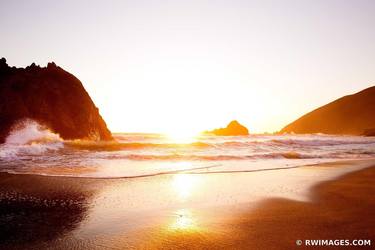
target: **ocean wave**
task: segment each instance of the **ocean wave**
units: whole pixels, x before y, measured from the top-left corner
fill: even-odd
[[[208,143],[200,142],[196,142],[184,144],[172,143],[159,143],[129,142],[123,143],[125,142],[118,142],[114,141],[108,142],[99,142],[89,141],[76,140],[72,141],[65,141],[64,144],[68,147],[79,150],[100,151],[113,151],[126,150],[149,149],[158,149],[163,148],[167,149],[190,148],[188,147],[201,148],[205,148],[212,147],[212,145]]]
[[[55,151],[64,148],[63,141],[59,135],[52,132],[49,129],[35,121],[30,119],[26,119],[20,121],[13,126],[4,144],[0,146],[0,158],[13,158],[19,155],[39,155],[44,153],[48,151]]]
[[[368,144],[374,144],[375,146],[375,140],[368,139],[368,140],[364,139],[361,137],[355,137],[353,138],[339,139],[333,138],[335,139],[273,139],[268,142],[270,142],[275,144],[276,145],[298,146],[328,146],[347,145],[354,145],[359,144],[357,145]]]
[[[104,159],[119,159],[141,161],[148,161],[152,160],[161,161],[222,161],[235,160],[268,159],[305,159],[322,158],[318,155],[314,155],[302,154],[295,152],[282,152],[278,153],[253,154],[245,155],[233,155],[223,154],[209,155],[187,154],[125,154],[107,155],[109,154],[98,155],[94,156],[97,158]]]
[[[116,134],[117,141],[103,142],[79,140],[62,140],[58,134],[53,133],[47,128],[31,120],[25,120],[15,126],[4,144],[0,145],[0,167],[22,168],[24,166],[33,167],[33,165],[52,167],[57,165],[82,166],[96,166],[100,164],[112,164],[111,160],[140,161],[163,161],[200,161],[204,162],[223,161],[258,161],[279,160],[290,161],[312,159],[310,161],[332,159],[367,158],[375,156],[375,138],[344,136],[313,135],[276,136],[271,135],[235,137],[203,137],[192,143],[174,143],[164,136],[152,134]]]
[[[258,144],[261,142],[255,141],[249,141],[245,142],[237,141],[226,141],[228,142],[218,143],[217,146],[230,147],[247,147],[253,145]]]
[[[2,145],[0,148],[0,158],[7,159],[14,159],[20,156],[24,156],[27,155],[31,156],[35,155],[36,156],[41,155],[47,152],[56,151],[57,151],[63,148],[63,144],[55,142],[56,143],[45,143],[41,144],[37,143],[33,143],[28,145]]]
[[[46,127],[33,120],[29,119],[25,119],[18,122],[12,127],[10,132],[5,141],[5,144],[21,145],[37,143],[39,144],[53,142],[61,142],[62,140],[58,134],[52,132]]]

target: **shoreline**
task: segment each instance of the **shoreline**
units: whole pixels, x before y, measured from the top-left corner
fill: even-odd
[[[340,220],[351,217],[340,210],[362,209],[360,205],[353,209],[350,203],[345,203],[347,194],[352,200],[354,194],[367,204],[359,214],[371,213],[370,208],[375,212],[375,202],[371,195],[375,192],[375,188],[371,178],[375,176],[375,162],[370,160],[332,162],[292,169],[282,178],[281,187],[276,186],[263,193],[258,191],[273,184],[275,176],[280,176],[280,171],[270,172],[245,173],[227,178],[237,185],[246,182],[237,189],[228,191],[229,184],[221,190],[212,185],[223,182],[225,175],[200,176],[209,188],[203,200],[215,199],[215,192],[226,191],[222,196],[233,201],[202,206],[199,198],[195,199],[183,197],[168,198],[179,194],[171,192],[182,187],[170,186],[179,175],[160,176],[153,178],[125,179],[105,179],[44,176],[40,175],[0,173],[0,247],[12,249],[34,249],[50,247],[59,248],[80,248],[101,249],[98,245],[121,249],[124,245],[134,249],[144,248],[166,248],[174,246],[181,249],[221,248],[238,249],[244,248],[277,249],[280,244],[290,249],[295,247],[295,240],[314,236],[299,234],[300,230],[295,231],[287,229],[292,219],[301,224],[300,228],[309,224],[324,225],[322,218],[332,227],[337,223],[342,224]],[[338,188],[332,189],[332,185],[339,185],[344,189],[348,187],[363,187],[357,192],[351,191],[346,193]],[[288,241],[283,241],[278,237],[290,231]],[[329,209],[331,205],[341,212],[337,216]],[[268,184],[262,188],[263,182],[255,182],[261,176]],[[290,175],[299,182],[287,182]],[[306,212],[311,209],[312,217],[306,217]],[[374,242],[373,235],[366,233],[361,236],[371,237]],[[180,194],[187,195],[184,185]],[[228,194],[237,195],[236,191],[241,195],[230,198]],[[334,202],[330,203],[331,197],[338,197]],[[201,185],[195,180],[193,175],[194,185]],[[364,223],[361,228],[366,229],[368,225]],[[244,193],[243,187],[251,189]],[[363,178],[364,182],[358,182],[358,178]],[[362,220],[354,220],[358,225]],[[328,214],[334,218],[331,222]],[[371,217],[368,222],[375,222]],[[292,243],[290,237],[295,238]],[[338,230],[329,230],[334,233]],[[295,185],[301,182],[301,186]],[[373,211],[371,216],[375,218]]]
[[[360,163],[375,161],[375,157],[370,158],[360,159],[350,159],[336,160],[316,163],[310,164],[306,164],[294,166],[289,166],[272,168],[252,169],[248,170],[220,171],[194,172],[192,171],[198,170],[211,169],[209,168],[221,167],[221,164],[215,164],[207,166],[191,168],[174,170],[141,175],[127,176],[85,176],[63,175],[54,174],[36,173],[21,172],[7,171],[0,171],[0,177],[9,175],[28,176],[35,176],[51,178],[81,179],[96,180],[121,180],[143,178],[155,177],[164,175],[187,174],[197,175],[220,174],[229,174],[246,173],[250,173],[272,171],[278,171],[310,167],[320,167],[328,165],[334,166],[336,165],[340,166],[345,165],[356,165]]]

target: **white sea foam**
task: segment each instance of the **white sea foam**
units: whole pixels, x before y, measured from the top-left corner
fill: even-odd
[[[15,125],[6,139],[5,144],[15,144],[20,145],[29,144],[35,142],[53,142],[62,141],[59,135],[52,132],[49,129],[35,121],[30,119],[26,119],[19,122]]]
[[[63,147],[63,141],[58,134],[53,133],[49,129],[35,121],[30,119],[26,119],[21,121],[14,125],[11,131],[6,139],[4,144],[0,148],[0,157],[4,158],[13,159],[18,156],[31,155],[39,155],[44,153],[47,151],[52,151],[60,149]]]

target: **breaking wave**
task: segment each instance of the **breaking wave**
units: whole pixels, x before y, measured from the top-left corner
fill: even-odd
[[[5,142],[7,144],[14,144],[18,145],[38,143],[44,143],[62,141],[59,135],[52,132],[46,127],[41,125],[33,120],[27,119],[19,122],[14,125]]]
[[[12,158],[18,155],[39,155],[44,153],[48,151],[55,151],[60,149],[64,147],[63,142],[59,135],[52,132],[46,127],[33,120],[27,119],[20,121],[13,126],[4,144],[0,146],[0,157],[5,158]]]

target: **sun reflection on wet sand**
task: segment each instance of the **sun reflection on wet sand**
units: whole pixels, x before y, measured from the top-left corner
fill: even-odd
[[[177,174],[173,177],[172,186],[173,190],[175,191],[180,201],[186,201],[192,194],[194,190],[196,190],[198,183],[198,177],[196,176],[191,175],[187,174]]]
[[[171,224],[170,223],[169,229],[173,230],[177,230],[182,231],[180,230],[187,231],[194,231],[198,228],[195,220],[194,219],[192,212],[188,209],[180,209],[179,211],[178,209],[174,215],[175,217]]]
[[[194,175],[186,174],[175,174],[173,178],[171,185],[172,190],[175,192],[176,196],[180,202],[186,202],[193,194],[197,189],[199,185],[199,177]],[[173,221],[169,224],[168,229],[174,231],[180,231],[189,232],[196,231],[198,228],[192,212],[189,209],[185,208],[184,209],[180,209],[176,211],[173,215]],[[189,166],[189,163],[185,163],[184,166]]]

